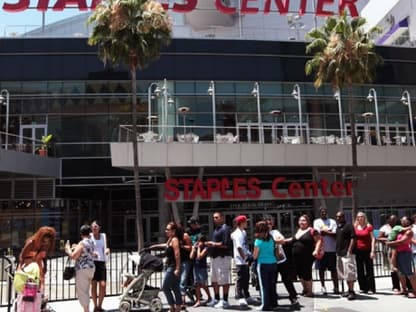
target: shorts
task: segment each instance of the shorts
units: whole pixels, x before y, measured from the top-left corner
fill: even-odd
[[[337,267],[338,277],[343,280],[347,281],[354,281],[357,279],[356,264],[355,255],[351,255],[347,256],[342,256],[344,257],[338,256],[336,257],[337,263]]]
[[[95,281],[106,281],[106,277],[107,273],[106,268],[106,263],[103,261],[94,261],[95,267],[95,272],[92,280]]]
[[[212,258],[211,263],[211,281],[212,283],[216,283],[219,285],[225,285],[230,284],[231,280],[231,258],[230,256],[226,256],[224,257],[220,257]]]
[[[399,272],[400,275],[403,275],[409,277],[414,275],[412,265],[412,255],[411,251],[407,251],[409,252],[398,252],[397,255],[397,265]]]
[[[208,277],[207,268],[194,267],[194,276],[195,282],[194,280],[195,285],[207,285]]]
[[[336,270],[336,253],[334,252],[325,252],[323,258],[317,261],[317,269],[323,271],[327,270],[331,271],[331,272]]]

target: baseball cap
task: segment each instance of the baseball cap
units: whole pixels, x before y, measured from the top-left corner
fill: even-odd
[[[237,224],[248,221],[248,218],[244,215],[240,215],[236,217],[235,218],[234,220]]]
[[[192,216],[188,221],[187,223],[190,225],[193,224],[198,224],[198,218],[194,216]]]

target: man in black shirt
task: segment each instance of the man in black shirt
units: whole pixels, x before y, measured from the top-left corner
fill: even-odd
[[[337,266],[338,275],[341,279],[346,280],[348,287],[348,292],[344,295],[350,300],[355,300],[354,284],[357,278],[356,269],[356,265],[355,256],[352,251],[354,244],[355,238],[355,234],[354,229],[352,225],[346,222],[344,212],[337,212],[336,217],[337,228],[336,233],[336,244]]]
[[[228,300],[229,284],[230,286],[232,251],[232,243],[230,233],[230,227],[225,224],[224,215],[220,212],[215,212],[213,215],[213,219],[215,227],[212,237],[212,241],[205,242],[210,249],[211,263],[211,280],[214,291],[215,297],[208,305],[218,308],[226,309],[230,307]],[[220,300],[220,293],[219,289],[221,285],[223,289],[223,300]]]

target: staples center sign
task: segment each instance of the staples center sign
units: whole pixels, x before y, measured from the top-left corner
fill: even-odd
[[[286,15],[289,11],[291,0],[264,0],[264,4],[260,5],[263,1],[257,0],[240,0],[240,7],[230,5],[228,6],[223,3],[223,0],[210,0],[215,2],[215,6],[217,10],[225,14],[234,14],[238,12],[242,14],[256,14],[261,12],[266,15],[276,8],[280,15]],[[292,4],[291,9],[297,9],[300,16],[305,14],[308,1],[316,1],[316,8],[315,15],[320,16],[330,16],[341,12],[345,10],[349,11],[351,16],[359,16],[356,4],[357,0],[292,0]],[[101,0],[92,0],[88,6],[87,0],[37,0],[36,9],[43,12],[51,8],[55,11],[64,11],[67,7],[76,8],[81,11],[85,11],[89,9],[94,10]],[[161,2],[166,11],[171,9],[174,12],[187,13],[197,9],[198,0],[184,0],[168,1],[171,3],[170,8],[166,0]],[[3,10],[9,12],[20,12],[29,9],[30,4],[30,0],[22,0],[12,1],[6,0],[3,5]],[[338,2],[338,12],[329,11],[328,7]],[[200,2],[209,0],[199,0]]]
[[[258,200],[263,198],[263,192],[271,193],[273,199],[290,199],[330,197],[352,197],[353,186],[351,181],[344,182],[338,181],[330,182],[324,178],[319,181],[288,182],[286,177],[278,177],[274,178],[271,184],[270,190],[262,189],[260,179],[253,177],[248,178],[209,178],[204,181],[198,178],[181,178],[177,179],[173,178],[169,179],[165,182],[165,191],[164,198],[168,201],[172,202],[179,201],[211,200],[218,197],[222,200]]]

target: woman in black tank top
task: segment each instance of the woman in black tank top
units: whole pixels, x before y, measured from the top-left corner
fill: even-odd
[[[149,249],[166,248],[166,267],[164,277],[162,284],[162,290],[166,297],[168,303],[170,307],[170,312],[179,312],[181,309],[182,302],[179,284],[180,282],[180,268],[181,264],[180,251],[180,243],[178,237],[177,230],[177,226],[173,221],[167,224],[165,231],[167,238],[167,242],[164,244],[159,244],[151,246]]]

